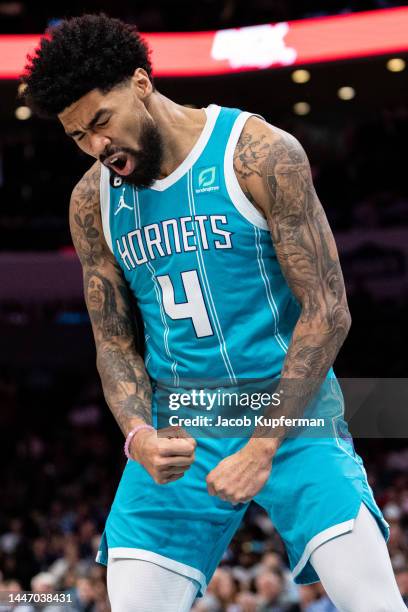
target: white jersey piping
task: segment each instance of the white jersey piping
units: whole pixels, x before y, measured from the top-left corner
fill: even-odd
[[[263,230],[269,231],[266,219],[262,215],[254,206],[246,196],[242,190],[234,170],[233,161],[235,149],[244,126],[247,120],[252,116],[257,116],[263,119],[262,117],[246,112],[242,112],[238,116],[233,125],[226,148],[224,159],[224,174],[227,191],[232,203],[241,215],[250,223]]]
[[[108,169],[102,164],[100,164],[101,171],[100,172],[100,204],[102,225],[105,241],[113,254],[113,247],[110,226],[110,173]]]
[[[190,152],[180,165],[170,174],[165,178],[154,181],[150,189],[157,191],[163,191],[174,184],[192,168],[197,161],[204,150],[209,140],[221,109],[221,107],[217,105],[212,104],[204,109],[207,116],[207,119],[204,127],[197,141]]]

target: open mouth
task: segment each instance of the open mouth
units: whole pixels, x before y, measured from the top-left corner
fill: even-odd
[[[114,171],[117,174],[121,176],[127,176],[133,172],[135,168],[135,163],[132,157],[128,153],[120,152],[122,153],[117,153],[110,156],[104,160],[103,164]]]

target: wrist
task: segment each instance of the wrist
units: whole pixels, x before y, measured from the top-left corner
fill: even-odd
[[[126,438],[124,449],[125,455],[130,459],[140,462],[141,451],[141,445],[145,437],[150,436],[155,430],[151,425],[144,423],[139,423],[129,432]]]
[[[280,446],[281,441],[279,438],[273,437],[268,438],[264,437],[251,437],[247,445],[249,448],[255,450],[260,453],[266,458],[271,460]]]

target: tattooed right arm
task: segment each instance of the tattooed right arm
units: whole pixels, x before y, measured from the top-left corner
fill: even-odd
[[[100,166],[97,162],[77,184],[72,194],[70,208],[70,225],[73,242],[83,268],[84,290],[85,298],[93,329],[97,354],[97,364],[106,400],[125,437],[136,424],[151,423],[151,385],[142,357],[137,353],[135,342],[136,332],[131,311],[128,289],[119,266],[104,240],[99,207],[99,188]]]

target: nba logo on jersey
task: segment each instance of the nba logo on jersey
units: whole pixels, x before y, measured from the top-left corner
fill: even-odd
[[[201,168],[198,169],[197,173],[195,193],[197,194],[206,193],[212,193],[220,189],[219,180],[219,174],[217,165],[213,165],[213,166]]]

